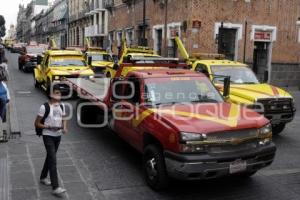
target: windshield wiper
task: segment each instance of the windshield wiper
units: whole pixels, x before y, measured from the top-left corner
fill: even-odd
[[[201,99],[199,100],[195,100],[190,102],[193,103],[210,103],[208,102],[214,103],[218,103],[218,101],[214,99]]]
[[[257,84],[257,82],[244,82],[241,84]]]

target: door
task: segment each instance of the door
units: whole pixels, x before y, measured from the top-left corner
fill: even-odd
[[[268,61],[269,53],[269,47],[270,43],[266,42],[255,42],[254,45],[253,64],[253,70],[257,76],[260,81],[264,81],[264,78],[265,74],[268,70],[268,66],[269,60]]]
[[[177,47],[178,49],[175,39],[171,39],[169,42],[168,55],[168,57],[172,57],[176,58],[177,56]]]
[[[156,38],[157,36],[156,40],[157,52],[159,55],[162,55],[162,29],[158,29],[157,31],[156,29]]]
[[[219,29],[218,44],[218,53],[220,54],[224,54],[226,58],[227,59],[231,60],[235,60],[236,43],[237,29],[221,28]]]
[[[127,82],[123,87],[124,87],[124,91],[123,96],[127,98],[121,102],[118,107],[118,114],[119,118],[114,120],[115,126],[115,131],[123,138],[133,146],[138,149],[140,148],[141,140],[140,142],[141,139],[138,127],[134,126],[134,119],[135,121],[137,115],[139,115],[140,109],[141,93],[140,88],[141,90],[139,78],[138,79],[134,77],[130,77]]]
[[[47,73],[49,61],[49,54],[48,56],[47,54],[45,59],[43,59],[41,66],[41,73],[44,80],[43,80],[46,84],[47,80]]]

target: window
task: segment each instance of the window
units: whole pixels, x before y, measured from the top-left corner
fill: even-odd
[[[195,71],[205,74],[208,78],[209,74],[209,73],[206,65],[204,64],[199,63],[199,65],[198,63],[195,69]]]
[[[121,47],[122,43],[122,31],[118,31],[120,32],[117,32],[117,46],[120,47]]]
[[[129,46],[133,44],[134,37],[133,34],[133,29],[129,29],[128,31],[127,29],[126,35],[127,45]]]
[[[140,103],[140,84],[138,79],[134,77],[130,77],[128,80],[129,83],[133,83],[131,84],[126,84],[125,87],[125,92],[124,96],[129,96],[133,94],[132,98],[128,99],[129,102],[134,103]],[[132,89],[132,85],[134,86]]]

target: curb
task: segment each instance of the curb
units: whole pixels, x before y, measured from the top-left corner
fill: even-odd
[[[10,77],[8,81],[7,80],[7,85],[10,92],[10,99],[8,111],[9,111],[9,116],[7,120],[8,125],[10,129],[10,134],[12,134],[21,135],[21,134],[17,112],[15,100],[15,92],[13,88],[11,80],[12,74],[10,71]]]

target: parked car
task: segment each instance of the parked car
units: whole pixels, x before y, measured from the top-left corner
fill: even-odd
[[[37,56],[43,54],[47,48],[47,46],[45,45],[30,45],[26,46],[19,57],[18,62],[19,66],[19,70],[21,70],[25,72],[32,72],[33,70],[37,65]]]

